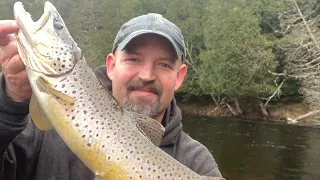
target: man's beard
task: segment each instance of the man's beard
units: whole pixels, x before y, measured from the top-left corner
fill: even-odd
[[[160,85],[159,85],[153,81],[154,82],[144,82],[140,80],[133,80],[128,83],[127,90],[123,105],[126,110],[146,115],[150,117],[153,117],[157,115],[160,105],[160,98],[162,94],[162,91]],[[146,88],[153,93],[157,95],[157,98],[154,103],[151,99],[144,97],[138,97],[135,101],[129,97],[130,92],[135,91],[133,90],[143,89],[141,88]]]

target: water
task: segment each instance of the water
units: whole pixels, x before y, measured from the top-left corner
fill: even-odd
[[[320,127],[309,127],[262,121],[258,122],[254,121],[247,121],[231,119],[206,118],[194,117],[183,120],[184,127],[184,131],[191,135],[195,139],[204,144],[211,152],[218,163],[220,171],[227,180],[320,180]]]

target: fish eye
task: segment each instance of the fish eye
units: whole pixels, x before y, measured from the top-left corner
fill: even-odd
[[[59,30],[63,29],[63,24],[60,22],[56,22],[52,25],[54,25],[54,28]]]

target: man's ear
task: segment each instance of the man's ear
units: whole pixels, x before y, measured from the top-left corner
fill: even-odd
[[[177,75],[178,76],[177,79],[175,86],[175,91],[176,91],[180,88],[182,84],[184,79],[187,72],[187,66],[186,64],[182,64],[180,67],[179,71]]]
[[[107,74],[110,80],[113,80],[114,72],[115,65],[116,61],[116,58],[114,54],[112,53],[108,54],[108,55],[106,59],[106,66]]]

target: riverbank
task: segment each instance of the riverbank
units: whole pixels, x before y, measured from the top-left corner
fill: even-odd
[[[258,107],[247,105],[243,110],[244,114],[241,118],[253,120],[264,120],[283,121],[289,123],[297,123],[305,125],[312,125],[319,124],[319,122],[315,122],[313,118],[308,118],[302,119],[297,122],[290,120],[310,112],[309,106],[306,103],[298,102],[296,103],[290,103],[279,106],[274,105],[267,108],[269,112],[270,116],[264,116]],[[222,106],[217,107],[214,103],[202,102],[180,101],[176,101],[181,110],[183,115],[201,116],[208,117],[234,117],[230,111],[227,107],[220,107]]]

